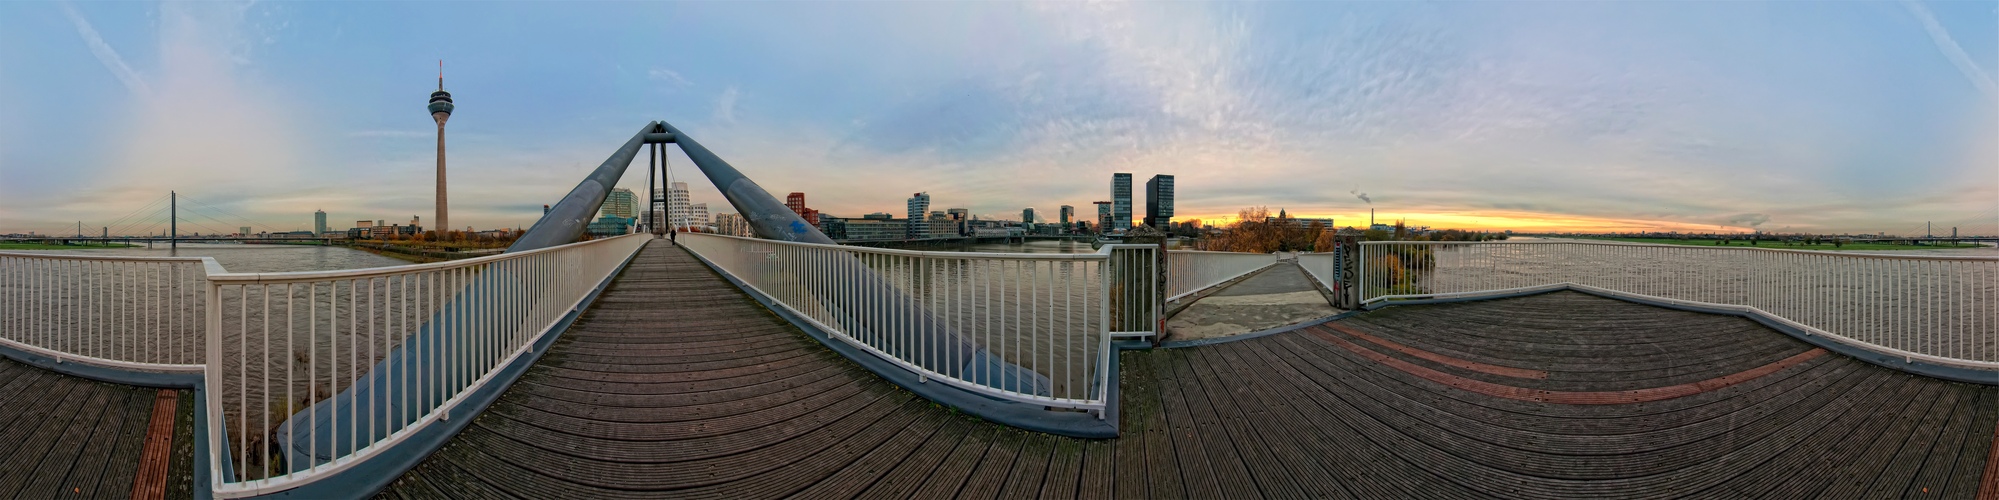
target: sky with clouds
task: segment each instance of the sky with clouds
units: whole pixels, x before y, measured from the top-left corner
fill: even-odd
[[[435,127],[423,109],[441,58],[457,107],[448,127],[452,221],[481,228],[526,226],[648,120],[670,121],[774,193],[805,191],[812,207],[838,216],[900,211],[911,192],[928,191],[937,205],[1008,217],[1107,199],[1111,172],[1177,175],[1180,218],[1218,219],[1253,204],[1357,224],[1370,209],[1420,225],[1534,230],[1645,229],[1920,233],[1924,222],[1999,234],[1999,9],[1993,2],[1008,3],[989,2],[743,3],[0,2],[0,233],[106,227],[176,189],[195,204],[281,230],[310,228],[313,209],[326,209],[336,229],[359,219],[431,218]],[[714,188],[696,181],[695,199],[728,212]],[[691,164],[674,152],[675,175],[695,177]],[[234,231],[237,219],[224,217],[201,226]],[[620,184],[644,186],[643,164]]]

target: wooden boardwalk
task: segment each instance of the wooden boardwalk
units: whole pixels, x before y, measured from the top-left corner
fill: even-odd
[[[192,414],[192,391],[165,391],[99,382],[66,375],[0,358],[0,498],[191,498]]]
[[[1975,497],[1999,426],[1999,388],[1938,381],[1877,367],[1819,350],[1743,319],[1667,310],[1567,292],[1487,302],[1391,308],[1304,330],[1212,346],[1122,353],[1122,438],[1096,441],[1057,438],[978,421],[910,395],[833,353],[766,311],[679,249],[655,241],[536,366],[454,440],[380,494],[392,498],[1007,498],[1302,498]]]

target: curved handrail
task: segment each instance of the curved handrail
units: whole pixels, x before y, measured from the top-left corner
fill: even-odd
[[[639,235],[625,235],[573,243],[568,245],[497,254],[472,258],[438,262],[369,268],[322,271],[306,271],[247,273],[226,273],[210,275],[208,280],[229,284],[278,284],[340,279],[364,278],[473,267],[523,256],[554,252],[580,245],[603,244],[608,241]]]
[[[82,255],[47,252],[0,252],[0,282],[15,291],[0,298],[0,344],[27,354],[51,358],[57,363],[75,361],[121,373],[143,375],[151,373],[196,373],[202,371],[201,337],[206,325],[198,311],[204,307],[199,281],[224,270],[213,258]]]
[[[1115,323],[1111,278],[1116,275],[1114,253],[1123,247],[1108,246],[1092,254],[1006,254],[975,252],[927,252],[770,240],[687,232],[679,237],[684,247],[830,336],[924,377],[988,397],[1046,406],[1098,410],[1106,409],[1109,345]],[[954,334],[950,337],[921,335],[926,320]],[[1150,312],[1134,305],[1133,315]]]
[[[1373,241],[1361,242],[1363,246],[1374,245],[1586,245],[1626,246],[1723,251],[1750,251],[1779,252],[1844,257],[1865,257],[1912,260],[1950,260],[1999,261],[1999,257],[1943,255],[1909,255],[1861,253],[1879,250],[1848,250],[1844,251],[1722,246],[1684,245],[1607,241],[1574,240],[1570,241],[1534,241],[1498,241],[1476,242],[1450,241]],[[1918,251],[1926,249],[1910,249],[1910,251]]]
[[[986,252],[929,251],[878,248],[849,245],[784,241],[708,233],[682,233],[686,234],[698,234],[704,237],[726,238],[760,243],[781,244],[789,246],[835,249],[845,252],[922,257],[951,257],[962,258],[969,253],[983,259],[1016,260],[1099,260],[1108,258],[1112,247],[1108,245],[1091,253],[1020,253]]]
[[[1938,365],[1984,370],[1999,370],[1999,258],[1974,256],[1911,256],[1815,251],[1571,241],[1524,242],[1365,242],[1358,272],[1363,305],[1393,301],[1500,296],[1561,285],[1658,302],[1757,315],[1813,335],[1909,361],[1921,360]]]
[[[475,393],[507,380],[501,374],[577,314],[587,299],[653,237],[635,234],[521,252],[447,262],[327,272],[229,274],[208,282],[209,324],[206,347],[213,362],[206,365],[209,459],[215,496],[227,498],[276,493],[313,484],[395,451],[435,423],[444,420]],[[284,462],[270,461],[268,453],[252,452],[251,443],[279,452]]]

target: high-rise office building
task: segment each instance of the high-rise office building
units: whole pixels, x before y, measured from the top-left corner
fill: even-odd
[[[635,193],[629,189],[623,188],[613,188],[600,207],[600,214],[622,218],[632,218],[637,217],[637,201]]]
[[[1031,207],[1028,207],[1023,210],[1021,223],[1026,224],[1033,224],[1035,221],[1035,209]]]
[[[1111,232],[1121,232],[1131,227],[1133,202],[1132,195],[1132,173],[1115,173],[1113,178],[1112,193],[1112,213],[1113,219],[1108,229]]]
[[[1065,227],[1069,227],[1074,222],[1075,210],[1073,206],[1069,205],[1061,205],[1059,209],[1059,223]]]
[[[655,187],[650,189],[650,197],[648,213],[642,218],[644,223],[663,232],[665,227],[665,216],[668,206],[667,189]]]
[[[715,216],[716,233],[733,236],[750,237],[754,236],[747,219],[736,213],[722,213]]]
[[[1154,228],[1163,230],[1167,229],[1174,214],[1174,176],[1162,174],[1153,176],[1146,184],[1146,209],[1144,223]]]
[[[806,209],[805,198],[805,193],[799,192],[791,192],[786,199],[786,206],[796,213],[802,215]]]
[[[239,229],[240,233],[239,234],[243,236],[248,236],[252,235],[252,228],[249,226],[241,226]]]
[[[438,79],[438,90],[431,95],[428,108],[437,126],[435,217],[439,230],[449,229],[446,177],[445,125],[455,108],[451,95],[443,89],[442,64],[440,60],[440,71]]]
[[[946,211],[950,219],[954,222],[953,226],[954,234],[961,236],[970,234],[970,224],[972,217],[968,209],[960,208],[951,208]]]
[[[786,206],[808,223],[815,226],[819,225],[820,217],[820,212],[806,206],[805,198],[805,194],[801,192],[793,192],[788,195],[786,201]]]
[[[669,186],[667,199],[668,213],[666,218],[671,226],[675,228],[685,228],[691,225],[689,216],[690,202],[687,182],[672,182]]]
[[[328,232],[327,221],[327,213],[322,210],[316,210],[315,214],[314,235],[323,235]]]
[[[700,228],[701,227],[706,227],[710,225],[708,207],[706,203],[695,203],[688,205],[686,220],[688,226]]]
[[[916,239],[928,237],[928,226],[919,222],[924,221],[924,216],[929,210],[931,199],[927,192],[919,192],[912,195],[907,201],[907,220],[913,222],[905,226],[905,236],[909,239]]]
[[[1113,213],[1113,202],[1107,201],[1097,201],[1092,203],[1097,207],[1098,216],[1096,225],[1097,233],[1105,233],[1109,231],[1113,223],[1114,218]]]

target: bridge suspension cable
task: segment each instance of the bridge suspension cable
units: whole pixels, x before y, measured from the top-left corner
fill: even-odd
[[[150,235],[152,230],[166,223],[165,214],[169,211],[169,207],[162,206],[145,215],[118,226],[107,226],[107,232],[122,235],[132,235],[135,228],[139,231],[135,234]],[[141,229],[138,225],[151,223]]]
[[[170,196],[161,196],[144,206],[127,214],[120,218],[102,226],[108,231],[111,228],[118,228],[125,224],[127,220],[140,213],[144,212],[148,209],[167,201]],[[148,213],[142,220],[146,217],[151,217],[153,213]]]
[[[247,217],[228,211],[189,197],[185,195],[180,195],[181,199],[191,202],[218,214],[237,219],[238,223],[245,223],[255,227],[261,228],[267,232],[278,233],[283,231],[267,224],[257,222]],[[231,222],[209,217],[217,222],[227,224],[233,224]]]

